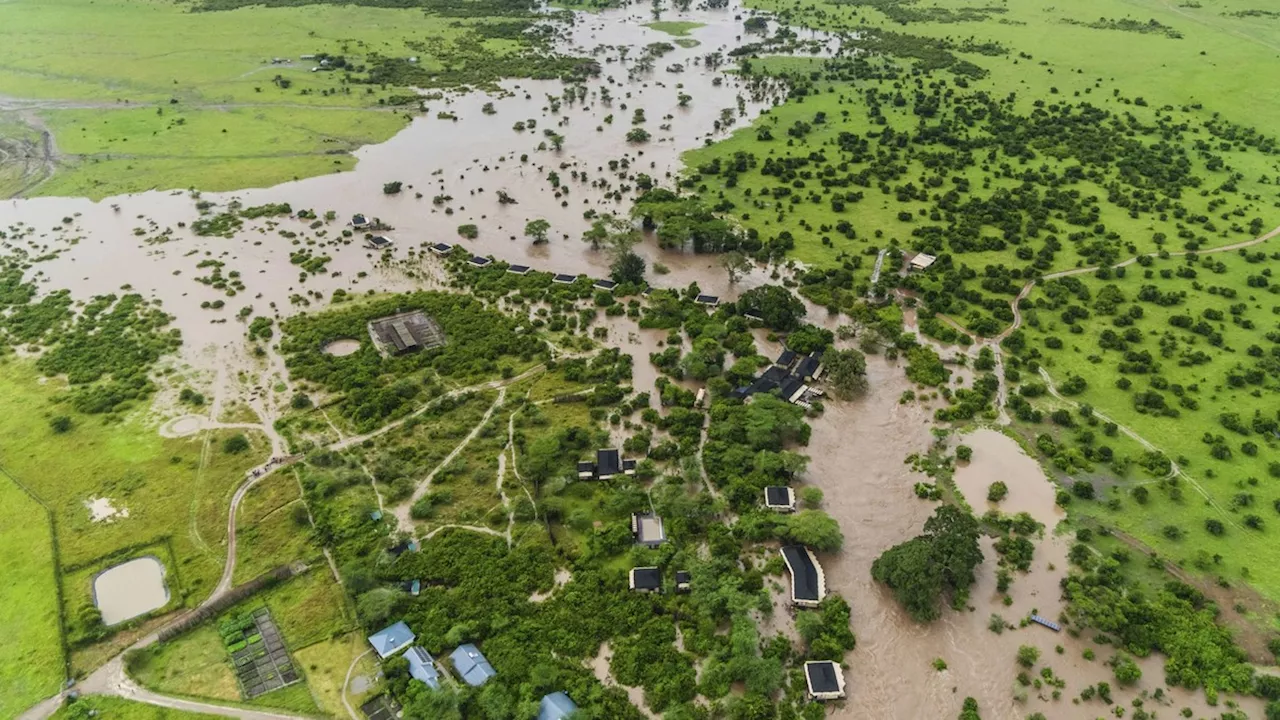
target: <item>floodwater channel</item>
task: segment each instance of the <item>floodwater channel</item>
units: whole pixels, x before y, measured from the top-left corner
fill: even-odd
[[[687,36],[700,43],[656,57],[653,71],[634,71],[644,46],[673,39],[642,24],[653,20],[646,7],[577,14],[564,49],[600,59],[602,73],[585,84],[586,96],[569,101],[560,81],[506,80],[500,93],[453,93],[425,101],[426,110],[388,142],[359,149],[354,171],[230,193],[204,193],[200,199],[223,206],[235,199],[245,206],[287,202],[296,210],[335,211],[337,219],[312,230],[310,220],[291,218],[250,219],[230,237],[197,237],[188,226],[199,214],[189,192],[150,192],[104,199],[41,198],[0,202],[0,226],[10,234],[0,252],[57,256],[32,266],[44,292],[68,287],[77,300],[128,289],[158,300],[184,334],[182,361],[207,377],[218,407],[230,403],[235,367],[284,376],[278,358],[266,369],[246,351],[240,307],[279,317],[324,307],[334,292],[397,291],[440,286],[441,265],[421,248],[436,242],[462,243],[472,252],[544,270],[604,277],[609,259],[581,241],[589,211],[626,213],[631,193],[613,194],[642,172],[663,183],[681,171],[680,154],[745,126],[783,96],[781,86],[754,97],[736,77],[706,63],[704,58],[759,39],[743,33],[741,6],[734,2],[726,9],[666,13],[663,19],[705,23]],[[1051,533],[1060,518],[1049,480],[1012,440],[994,431],[978,430],[962,440],[974,449],[973,461],[956,471],[956,484],[972,507],[982,513],[989,481],[1003,478],[1011,489],[1001,509],[1028,512],[1046,525],[1031,572],[1017,575],[1007,607],[995,589],[995,555],[988,540],[968,611],[949,611],[931,626],[916,625],[870,576],[870,565],[882,551],[917,534],[934,507],[911,492],[918,477],[903,460],[933,443],[931,406],[898,401],[911,386],[896,363],[869,357],[869,390],[855,402],[830,401],[813,424],[807,481],[825,490],[825,509],[839,521],[847,539],[843,552],[820,556],[830,588],[850,600],[858,646],[847,658],[848,700],[831,710],[831,718],[955,718],[965,696],[977,697],[986,720],[1016,720],[1038,710],[1051,718],[1093,718],[1110,713],[1099,702],[1071,704],[1084,686],[1109,678],[1108,649],[1039,628],[1013,629],[997,635],[986,628],[993,612],[1014,624],[1033,610],[1056,618],[1068,542]],[[106,571],[94,583],[107,625],[163,606],[168,596],[159,562],[139,559]],[[762,267],[732,286],[714,257],[658,249],[651,238],[637,250],[668,272],[649,276],[658,287],[683,287],[692,282],[725,299],[768,279]],[[636,389],[653,392],[657,374],[647,355],[661,348],[665,332],[639,330],[626,319],[606,319],[608,342],[634,355]],[[1043,662],[1068,683],[1061,699],[1016,685],[1014,656],[1021,643],[1041,647]],[[389,224],[392,262],[355,241],[339,243],[346,220],[358,212]],[[197,280],[218,262],[245,285],[234,297]],[[1189,706],[1197,716],[1216,715],[1199,694],[1164,690],[1171,702],[1160,718]],[[331,257],[326,272],[302,278],[289,255],[302,248]],[[1160,685],[1159,658],[1149,658],[1139,688],[1114,692],[1123,703]],[[652,140],[640,146],[625,140],[635,109],[643,108]],[[549,242],[535,246],[523,234],[524,224],[541,217],[552,225]],[[548,128],[564,138],[560,149],[539,149]],[[461,224],[476,224],[479,237],[463,241],[456,233]],[[812,307],[810,321],[830,326],[838,322]],[[607,646],[592,668],[607,678]],[[404,192],[386,196],[383,183],[402,181]],[[334,355],[354,350],[353,340],[331,344]],[[1083,660],[1084,648],[1093,646],[1099,660]],[[931,667],[935,657],[947,661],[945,672]],[[681,92],[693,97],[686,108],[678,102]],[[500,204],[499,190],[517,201]],[[1252,717],[1262,709],[1244,704]]]

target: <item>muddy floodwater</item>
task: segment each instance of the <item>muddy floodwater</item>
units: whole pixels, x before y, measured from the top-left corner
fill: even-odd
[[[889,592],[871,579],[871,563],[887,548],[917,535],[936,505],[914,497],[913,483],[927,478],[912,471],[903,459],[932,445],[931,413],[915,403],[899,405],[901,393],[912,387],[898,365],[870,356],[868,366],[870,386],[864,397],[848,403],[827,401],[825,416],[814,420],[809,452],[812,458],[805,481],[825,490],[824,508],[839,521],[846,537],[842,552],[819,555],[830,589],[849,600],[858,645],[846,658],[848,699],[828,714],[837,718],[956,718],[966,695],[978,700],[984,720],[1022,720],[1035,711],[1055,720],[1091,720],[1112,714],[1099,700],[1073,703],[1085,687],[1104,680],[1112,684],[1114,699],[1132,713],[1132,699],[1163,687],[1164,700],[1145,699],[1145,709],[1160,718],[1175,718],[1186,707],[1197,717],[1217,717],[1226,709],[1207,706],[1202,693],[1164,687],[1161,656],[1138,661],[1144,676],[1136,688],[1120,689],[1105,662],[1115,650],[1092,642],[1090,632],[1077,639],[1033,625],[1018,629],[1019,621],[1034,612],[1056,620],[1063,607],[1058,584],[1067,570],[1069,539],[1051,532],[1063,517],[1054,504],[1054,488],[1035,460],[1025,455],[1015,441],[994,430],[977,430],[957,440],[973,448],[972,462],[959,468],[954,480],[968,503],[979,513],[985,512],[987,485],[1002,478],[1011,490],[999,508],[1006,513],[1026,511],[1047,528],[1037,541],[1031,572],[1016,573],[1007,607],[996,587],[997,556],[988,537],[981,541],[984,557],[966,610],[944,609],[942,617],[928,626],[912,622]],[[1020,645],[1035,645],[1042,652],[1034,677],[1046,666],[1067,683],[1056,701],[1047,685],[1042,690],[1018,685],[1015,656]],[[1015,626],[998,635],[987,628],[993,613]],[[1253,718],[1262,716],[1262,703],[1247,698],[1239,703]],[[937,672],[931,663],[940,657],[948,668]],[[1084,660],[1084,649],[1093,649],[1096,660]]]
[[[98,574],[93,581],[94,602],[102,615],[103,623],[108,626],[114,625],[163,607],[169,600],[169,593],[165,581],[165,567],[156,557],[147,556],[134,559],[112,567]]]
[[[330,355],[341,357],[353,354],[359,350],[361,345],[360,340],[350,339],[340,339],[329,342],[324,346],[323,351]]]

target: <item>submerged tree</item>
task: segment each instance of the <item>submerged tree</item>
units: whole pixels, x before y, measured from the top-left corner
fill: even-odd
[[[549,221],[539,218],[527,222],[524,231],[525,235],[533,239],[533,244],[544,244],[548,242],[547,234],[550,229]]]
[[[972,515],[954,506],[942,505],[926,523],[923,534],[887,550],[872,565],[873,578],[889,587],[907,612],[918,622],[930,622],[940,616],[939,602],[944,592],[949,592],[953,607],[961,604],[967,596],[967,591],[974,581],[974,569],[982,560],[982,552],[978,545],[979,525]]]

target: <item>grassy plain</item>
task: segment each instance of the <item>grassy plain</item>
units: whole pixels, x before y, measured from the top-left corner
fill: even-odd
[[[319,550],[312,544],[305,515],[300,515],[303,521],[300,525],[294,514],[305,508],[294,474],[288,471],[276,473],[254,487],[240,504],[237,520],[237,564],[234,575],[234,583],[240,584],[266,573],[276,567],[298,561],[308,561],[319,557]]]
[[[102,416],[81,416],[59,400],[64,388],[57,378],[41,383],[29,362],[9,357],[0,367],[0,443],[7,472],[30,488],[53,512],[59,546],[66,611],[73,620],[92,601],[87,589],[93,572],[156,546],[172,547],[172,561],[160,552],[168,567],[168,581],[176,606],[204,598],[212,589],[223,567],[227,504],[245,472],[266,450],[265,439],[250,433],[252,449],[240,455],[223,453],[220,442],[229,432],[215,433],[184,439],[162,439],[137,412],[124,415],[118,422],[106,422]],[[96,498],[108,498],[117,511],[129,513],[94,522],[87,503]],[[49,429],[51,416],[70,416],[74,427],[60,435]],[[74,621],[68,627],[73,641],[84,633]]]
[[[1041,354],[1040,362],[1059,385],[1073,375],[1085,379],[1087,388],[1071,400],[1087,404],[1151,441],[1190,476],[1178,483],[1156,483],[1136,468],[1108,490],[1103,503],[1078,503],[1076,509],[1122,529],[1185,567],[1247,581],[1266,596],[1280,599],[1280,570],[1264,559],[1271,556],[1280,495],[1268,489],[1276,482],[1271,469],[1280,447],[1275,436],[1251,428],[1254,416],[1275,420],[1276,379],[1263,373],[1255,382],[1244,380],[1248,369],[1278,346],[1264,335],[1280,330],[1276,317],[1280,301],[1269,287],[1250,287],[1249,278],[1259,278],[1280,244],[1270,241],[1241,252],[1252,253],[1256,262],[1247,262],[1238,251],[1201,255],[1201,262],[1188,264],[1185,258],[1157,259],[1148,268],[1130,265],[1122,278],[1101,279],[1088,274],[1077,277],[1093,300],[1092,317],[1078,323],[1082,331],[1077,334],[1048,305],[1048,296],[1059,289],[1051,282],[1033,291],[1024,315],[1029,346]],[[1101,347],[1101,333],[1122,331],[1111,322],[1138,305],[1144,313],[1131,325],[1141,332],[1125,349]],[[1177,411],[1176,417],[1140,411],[1139,393],[1155,392]],[[1166,294],[1186,292],[1185,300],[1169,307],[1137,300],[1144,285]],[[1141,373],[1120,370],[1129,353],[1151,353],[1155,372]],[[1208,323],[1200,330],[1221,333],[1221,344],[1169,322],[1176,315]],[[1124,299],[1114,314],[1098,312],[1097,300],[1108,285]],[[1244,433],[1224,427],[1222,417],[1234,413],[1243,424]],[[1226,524],[1225,534],[1213,536],[1205,527],[1210,518]],[[1149,500],[1139,504],[1131,493],[1138,486],[1148,487]],[[1244,521],[1251,514],[1263,520],[1260,529],[1249,529]],[[1195,279],[1177,276],[1179,267],[1195,270]],[[1214,457],[1215,445],[1228,448],[1229,457]],[[1209,288],[1229,288],[1238,294],[1229,298]],[[1133,387],[1123,390],[1116,385],[1126,379]]]
[[[349,647],[329,642],[330,638],[341,636],[353,626],[343,593],[324,564],[249,599],[234,608],[248,610],[264,605],[269,608],[291,652],[297,654],[302,648],[327,647],[333,652],[316,650],[306,653],[310,663],[350,661]],[[132,655],[129,661],[129,671],[138,682],[158,692],[240,703],[241,697],[215,619],[171,641]],[[312,715],[318,710],[307,680],[303,683],[261,696],[247,704],[264,707],[276,707]],[[307,666],[298,660],[306,679]]]
[[[321,710],[334,717],[343,717],[346,713],[342,700],[342,687],[346,680],[348,670],[357,657],[363,656],[357,664],[352,676],[374,676],[379,669],[372,655],[366,654],[369,646],[362,632],[353,632],[345,635],[313,644],[294,652],[295,659],[307,675],[307,682]],[[363,694],[347,693],[354,706],[360,703],[363,697],[378,688],[376,681]]]
[[[250,7],[218,12],[192,12],[192,4],[165,0],[17,0],[5,4],[5,21],[0,27],[0,99],[19,101],[12,106],[0,102],[0,126],[21,125],[32,131],[16,110],[22,102],[39,101],[41,120],[54,134],[62,167],[53,180],[34,189],[33,194],[102,196],[139,190],[195,187],[210,190],[262,186],[352,167],[351,148],[387,139],[405,125],[405,114],[390,112],[382,103],[409,90],[389,84],[345,84],[339,72],[312,72],[318,61],[299,58],[321,52],[345,56],[363,66],[370,57],[418,58],[417,66],[428,72],[446,69],[481,82],[489,78],[479,59],[508,56],[524,46],[484,27],[499,18],[443,18],[412,8],[399,9],[319,3],[305,7]]]
[[[646,23],[646,27],[677,37],[683,37],[689,35],[691,31],[704,26],[703,23],[688,21],[654,21],[656,22]]]
[[[105,720],[215,720],[221,716],[190,712],[161,707],[115,697],[90,695],[82,697],[76,701],[75,706],[86,706],[96,713],[95,717]],[[71,718],[84,716],[75,714],[81,712],[70,705],[64,705],[52,716],[53,720],[67,720]]]
[[[0,648],[0,684],[7,690],[0,694],[0,716],[12,717],[42,698],[56,693],[64,676],[64,669],[58,616],[57,581],[51,533],[44,509],[7,477],[0,472],[0,551],[5,556],[6,581],[0,588],[0,627],[8,628],[6,640]]]

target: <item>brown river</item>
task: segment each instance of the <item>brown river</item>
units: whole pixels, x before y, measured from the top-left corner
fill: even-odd
[[[287,202],[296,210],[334,211],[337,218],[313,229],[310,221],[291,218],[249,220],[229,238],[195,236],[187,226],[198,217],[195,198],[183,191],[158,191],[105,199],[43,198],[0,202],[0,227],[10,230],[3,252],[58,256],[33,266],[44,290],[69,288],[78,300],[127,288],[158,299],[184,332],[183,372],[214,397],[215,409],[245,398],[266,422],[288,395],[263,390],[288,379],[277,356],[254,360],[246,350],[240,308],[278,317],[324,306],[333,292],[397,291],[439,284],[440,264],[421,249],[432,242],[460,242],[476,253],[545,270],[604,277],[608,260],[581,242],[585,211],[625,213],[630,192],[617,201],[610,194],[642,172],[662,183],[681,171],[680,154],[742,127],[782,97],[781,87],[754,96],[733,76],[702,62],[709,53],[724,53],[744,42],[741,7],[665,14],[664,18],[705,23],[689,35],[701,44],[657,57],[652,72],[633,71],[643,46],[672,39],[642,25],[652,20],[646,7],[579,15],[565,42],[567,49],[599,58],[603,73],[586,84],[585,98],[568,102],[561,82],[507,81],[501,94],[467,93],[426,101],[427,110],[387,143],[360,149],[354,171],[231,193],[205,193],[200,199],[221,208],[235,199],[245,206]],[[848,700],[830,707],[831,718],[955,718],[966,695],[978,699],[985,720],[1019,720],[1038,710],[1050,718],[1096,718],[1110,713],[1099,701],[1072,704],[1082,688],[1110,676],[1106,647],[1094,647],[1099,659],[1086,662],[1081,653],[1092,644],[1037,627],[993,633],[986,627],[993,612],[1014,624],[1032,611],[1056,618],[1067,543],[1049,533],[1038,542],[1033,570],[1016,578],[1007,607],[995,591],[995,564],[989,541],[969,611],[948,611],[932,626],[917,625],[870,578],[870,564],[883,550],[916,534],[934,507],[911,492],[918,477],[903,459],[930,446],[931,407],[898,403],[908,384],[899,366],[872,356],[866,397],[847,403],[829,401],[824,415],[814,420],[807,481],[825,490],[825,509],[841,522],[847,541],[841,554],[821,556],[830,588],[850,600],[859,647],[847,657]],[[962,439],[974,449],[973,461],[956,472],[957,486],[977,512],[984,511],[987,484],[1003,478],[1011,490],[1001,507],[1008,512],[1026,511],[1051,528],[1060,520],[1049,480],[1014,442],[993,430],[977,430]],[[655,285],[681,288],[691,282],[727,298],[768,278],[762,267],[732,287],[713,258],[659,250],[650,241],[640,248],[650,261],[665,264],[670,273],[650,276]],[[609,342],[635,355],[636,388],[651,391],[658,373],[647,361],[666,333],[637,330],[631,322],[608,320]],[[1043,665],[1067,682],[1062,699],[1016,684],[1015,652],[1022,643],[1040,647]],[[337,243],[347,220],[359,212],[391,225],[392,262],[355,242]],[[1146,709],[1172,719],[1186,706],[1198,717],[1218,717],[1201,696],[1165,689],[1165,703],[1147,699]],[[1122,705],[1161,686],[1160,659],[1150,658],[1138,688],[1113,693]],[[245,285],[234,297],[194,280],[210,272],[214,260]],[[331,258],[325,271],[302,280],[289,255],[303,248]],[[652,141],[639,146],[625,141],[635,108],[644,108]],[[523,234],[524,224],[537,217],[551,222],[550,242],[534,246]],[[565,137],[562,150],[538,149],[548,128]],[[466,222],[478,225],[479,238],[463,242],[455,229]],[[382,194],[383,183],[400,180],[407,189],[396,196]],[[811,320],[831,325],[834,321],[811,308]],[[519,132],[512,125],[534,119],[537,127]],[[805,33],[831,52],[831,39]],[[678,104],[681,91],[694,97],[686,108]],[[1261,717],[1260,706],[1245,704],[1251,717]],[[936,657],[948,663],[945,672],[932,668]],[[501,205],[498,190],[518,201]],[[559,189],[547,179],[551,171],[559,174]]]

